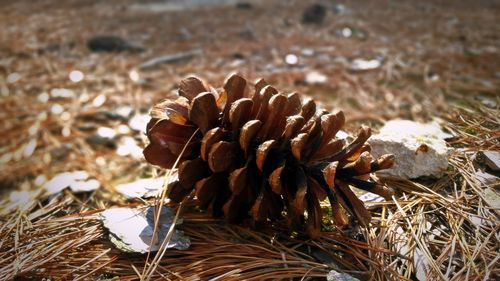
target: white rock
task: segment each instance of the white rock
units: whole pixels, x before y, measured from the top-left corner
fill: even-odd
[[[481,194],[484,199],[488,205],[492,208],[496,210],[500,210],[500,196],[498,192],[495,189],[491,188],[487,188],[483,190]],[[500,214],[500,211],[497,211],[498,214]]]
[[[38,201],[37,199],[42,190],[39,189],[29,191],[12,191],[9,195],[7,200],[2,200],[2,203],[6,203],[0,209],[0,216],[5,216],[15,210],[17,212],[28,212],[31,208],[35,207]],[[21,186],[21,189],[23,189],[24,182]]]
[[[74,182],[78,180],[86,180],[89,176],[87,172],[85,171],[77,171],[73,172],[66,172],[60,173],[55,176],[44,185],[44,187],[46,190],[50,195],[58,193],[64,189],[64,188],[68,187]]]
[[[367,60],[358,58],[353,60],[350,66],[350,69],[354,71],[358,71],[371,70],[379,68],[381,66],[381,62],[379,60],[375,59]]]
[[[287,54],[285,57],[285,62],[290,65],[294,65],[298,63],[298,57],[296,55],[292,54]]]
[[[77,83],[83,80],[85,76],[84,73],[78,70],[74,70],[70,72],[69,77],[69,78],[72,82]]]
[[[386,123],[384,127],[380,130],[380,133],[371,137],[368,142],[372,147],[372,154],[376,157],[386,154],[394,154],[396,162],[393,168],[381,171],[380,174],[406,178],[417,178],[423,176],[434,176],[438,177],[446,171],[448,166],[448,150],[446,143],[443,139],[447,134],[441,130],[438,124],[434,122],[426,124],[422,124],[407,120],[393,120]]]
[[[378,195],[373,193],[368,192],[358,197],[361,201],[362,201],[366,203],[368,202],[372,202],[372,203],[385,201],[386,200],[382,197]]]
[[[484,158],[485,163],[491,170],[496,171],[500,171],[500,152],[496,151],[483,151],[481,153]]]
[[[97,130],[97,135],[98,135],[103,138],[111,139],[115,137],[116,136],[116,132],[114,129],[107,127],[99,127]]]
[[[55,88],[50,91],[50,95],[54,98],[72,98],[76,95],[75,94],[72,90],[63,88]]]
[[[380,130],[380,134],[384,134],[399,133],[399,131],[418,136],[430,137],[435,138],[442,139],[446,139],[454,136],[443,131],[438,123],[433,121],[425,124],[416,122],[409,120],[392,120],[387,122]]]
[[[159,178],[140,179],[134,182],[123,184],[118,185],[114,188],[121,194],[128,198],[138,198],[145,197],[143,198],[153,197],[157,195],[161,192],[164,182],[164,178],[159,177]]]
[[[125,119],[127,119],[132,115],[134,111],[133,107],[129,106],[121,106],[117,108],[116,108],[115,112],[121,117]]]
[[[320,72],[316,71],[312,71],[308,73],[307,72],[305,79],[308,84],[323,84],[327,82],[328,78],[328,77]]]
[[[118,155],[123,156],[127,156],[129,155],[136,159],[141,159],[143,156],[143,148],[137,145],[137,143],[134,138],[133,138],[129,136],[124,136],[126,137],[121,138],[118,144],[117,149],[116,151]]]
[[[427,258],[424,254],[424,253],[418,246],[414,248],[413,259],[413,263],[415,268],[415,272],[416,278],[420,281],[424,281],[428,280],[427,277],[428,272],[431,270],[431,266],[428,259]]]
[[[158,251],[160,246],[167,234],[173,221],[175,214],[169,207],[164,206],[161,213],[157,236],[157,242],[151,245],[154,227],[154,213],[155,207],[141,208],[112,208],[100,213],[98,217],[101,219],[104,225],[110,232],[110,241],[119,249],[126,252],[146,253],[150,250],[153,251]],[[191,243],[189,237],[185,236],[182,231],[175,230],[166,248],[173,248],[183,250],[189,248]]]
[[[55,176],[50,180],[43,185],[44,188],[50,196],[60,192],[66,188],[70,187],[72,191],[76,193],[93,191],[100,187],[100,182],[94,179],[86,180],[89,178],[89,174],[85,171],[76,171],[72,172],[64,172],[60,173]]]
[[[479,170],[474,174],[476,179],[481,183],[484,185],[490,185],[494,187],[500,186],[500,178],[497,177],[491,174]]]
[[[328,280],[326,281],[359,281],[359,279],[355,278],[350,275],[346,273],[342,273],[334,270],[331,270],[327,275],[326,279]]]
[[[24,158],[28,158],[33,154],[36,149],[37,145],[37,140],[36,138],[32,138],[26,145],[24,148],[23,153]]]
[[[89,179],[91,180],[83,181],[75,181],[70,184],[70,189],[75,193],[91,192],[99,188],[101,185],[99,181],[95,179]]]
[[[9,209],[21,208],[22,209],[27,206],[32,199],[33,201],[33,193],[31,193],[27,191],[15,191],[11,192],[9,197],[11,204],[9,207]]]
[[[102,94],[101,94],[94,98],[93,102],[92,100],[92,105],[95,107],[99,107],[103,105],[106,101],[106,96]]]
[[[149,115],[145,114],[135,114],[130,120],[128,124],[132,130],[133,130],[141,132],[146,132],[146,128],[147,124],[150,120],[151,119]]]

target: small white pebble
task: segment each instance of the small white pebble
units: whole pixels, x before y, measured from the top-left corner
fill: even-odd
[[[97,131],[97,134],[101,137],[105,138],[109,138],[110,139],[115,137],[116,136],[116,132],[112,128],[106,127],[99,127]]]
[[[63,121],[67,121],[71,119],[71,114],[68,112],[66,111],[62,113],[60,117],[61,120]]]
[[[375,59],[368,60],[362,59],[354,59],[351,67],[354,70],[370,70],[375,69],[381,66],[381,62],[379,60]]]
[[[37,140],[35,137],[28,142],[23,151],[23,156],[26,158],[30,157],[34,152],[36,148],[37,144]]]
[[[96,164],[100,166],[104,166],[106,165],[106,161],[104,157],[97,157],[95,161],[96,161]]]
[[[130,127],[126,125],[122,124],[117,127],[117,132],[120,134],[129,134],[131,131]]]
[[[106,101],[106,96],[102,94],[99,95],[95,98],[94,99],[92,102],[93,106],[95,107],[99,107],[103,105]]]
[[[42,174],[43,175],[39,175],[35,178],[34,183],[37,186],[42,186],[47,180],[46,176]]]
[[[7,77],[7,83],[11,83],[11,84],[16,82],[20,80],[21,76],[18,73],[14,72],[15,73],[10,73]]]
[[[44,93],[39,94],[37,98],[39,102],[43,103],[47,103],[49,99],[50,98],[48,93],[46,92],[42,92]]]
[[[9,198],[12,204],[11,207],[18,208],[16,207],[21,207],[21,209],[28,204],[31,198],[31,196],[30,192],[24,191],[15,191],[11,192]]]
[[[44,187],[49,194],[55,194],[61,191],[65,188],[69,186],[76,181],[86,180],[90,175],[85,171],[76,171],[74,172],[64,172],[60,173],[55,176],[50,180],[44,184]]]
[[[132,107],[128,106],[121,106],[116,109],[116,113],[121,116],[125,118],[129,117],[133,112],[135,110]]]
[[[138,82],[140,81],[140,76],[137,70],[134,69],[129,72],[129,77],[132,81],[137,83]]]
[[[57,114],[55,115],[61,114],[64,110],[64,109],[61,105],[56,103],[57,104],[52,105],[51,108],[51,113],[53,114]]]
[[[346,27],[342,29],[342,35],[347,38],[351,37],[352,35],[352,30],[350,28]]]
[[[88,94],[89,93],[84,92],[80,95],[79,100],[79,102],[84,103],[89,101],[90,97]]]
[[[70,186],[69,186],[72,191],[76,193],[82,192],[86,192],[93,191],[99,188],[101,184],[100,183],[98,180],[94,179],[89,179],[91,180],[83,181],[75,181],[70,184]]]
[[[40,127],[40,123],[39,122],[35,122],[28,130],[29,135],[32,136],[36,134],[37,134],[37,131],[38,133]]]
[[[313,49],[305,48],[307,49],[304,49],[301,51],[302,55],[309,57],[314,55],[315,53]]]
[[[42,186],[46,181],[47,183],[47,177],[44,175],[38,175],[35,179],[35,185],[38,186]]]
[[[117,154],[121,156],[126,156],[130,155],[135,158],[139,158],[142,157],[142,148],[138,146],[134,138],[133,138],[129,136],[122,138],[122,139],[118,145],[117,150]]]
[[[150,120],[151,118],[149,115],[145,114],[137,114],[129,121],[129,125],[131,129],[136,131],[145,132],[147,124]]]
[[[84,73],[78,70],[74,70],[70,72],[69,77],[72,82],[77,83],[83,80],[84,78]]]
[[[71,130],[69,126],[65,126],[61,131],[61,135],[64,137],[69,137],[71,134]]]
[[[305,78],[307,83],[312,84],[321,84],[325,83],[328,79],[327,76],[317,71],[312,71],[308,73],[307,73]]]
[[[52,90],[51,88],[50,95],[54,98],[72,98],[76,95],[75,94],[72,90],[63,88],[53,88]]]
[[[287,54],[285,58],[285,62],[290,65],[294,65],[298,63],[298,57],[296,55],[292,54]]]

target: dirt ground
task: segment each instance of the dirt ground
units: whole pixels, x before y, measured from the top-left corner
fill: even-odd
[[[378,129],[386,120],[401,118],[422,121],[436,120],[446,128],[462,128],[474,124],[491,130],[486,133],[468,131],[470,138],[456,144],[467,150],[499,149],[498,105],[500,100],[500,3],[496,1],[289,1],[219,1],[197,0],[184,1],[78,0],[62,1],[45,0],[41,1],[0,1],[0,133],[0,202],[7,202],[11,190],[35,190],[41,175],[47,178],[64,171],[85,170],[102,184],[101,190],[87,197],[74,199],[70,205],[86,212],[127,203],[113,191],[116,184],[163,173],[146,163],[140,153],[117,153],[120,143],[128,137],[141,149],[146,141],[145,135],[131,124],[133,116],[145,115],[154,103],[176,94],[177,84],[184,76],[194,74],[220,87],[229,73],[237,72],[252,80],[262,77],[287,93],[294,91],[314,97],[327,109],[343,109],[347,118],[346,130],[351,132],[363,123]],[[116,52],[92,52],[87,42],[97,35],[114,35],[141,49]],[[37,268],[45,268],[40,259],[32,263],[38,266],[8,270],[12,256],[0,255],[0,263],[8,280],[15,275],[44,276]],[[303,11],[313,3],[321,3],[327,10],[321,23],[303,23]],[[126,276],[134,280],[134,274],[110,262],[93,277]],[[47,265],[55,278],[71,279],[75,276],[91,276]],[[126,127],[109,139],[99,135],[99,127],[117,129]],[[162,63],[146,64],[151,60],[164,56],[175,56]],[[460,123],[458,112],[465,112],[473,121]],[[368,272],[371,267],[350,267],[353,273]],[[376,278],[380,280],[397,279],[396,274],[388,276],[381,273]],[[6,225],[14,220],[4,213],[0,222]],[[476,271],[471,280],[481,279],[487,273]],[[82,72],[83,79],[69,77],[72,71]],[[314,271],[313,277],[325,276],[327,271]],[[131,110],[129,115],[120,116],[119,109]],[[70,264],[75,268],[83,263],[81,259]],[[415,275],[398,272],[413,280]],[[185,271],[183,278],[195,278]],[[26,266],[22,256],[15,259]],[[491,269],[498,278],[498,267]],[[61,211],[56,217],[71,214]],[[485,258],[485,263],[498,260]],[[498,232],[498,217],[494,229]]]

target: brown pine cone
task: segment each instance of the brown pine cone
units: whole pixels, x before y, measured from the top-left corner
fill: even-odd
[[[151,112],[152,118],[147,127],[147,133],[150,143],[144,150],[145,159],[152,164],[171,169],[179,156],[178,181],[169,186],[168,197],[178,203],[194,189],[201,209],[209,209],[214,216],[224,216],[229,222],[238,222],[250,218],[256,224],[280,219],[285,215],[292,228],[298,230],[305,229],[312,238],[319,234],[323,217],[320,202],[328,197],[331,204],[334,222],[338,225],[347,224],[347,213],[365,227],[370,223],[371,215],[351,189],[350,185],[390,199],[392,190],[370,180],[370,173],[391,167],[395,161],[393,155],[385,155],[375,160],[370,153],[370,146],[364,142],[370,137],[370,129],[366,126],[361,128],[356,139],[347,145],[335,136],[345,122],[344,114],[340,111],[333,113],[317,111],[315,103],[310,99],[303,101],[298,93],[282,94],[261,79],[255,84],[253,97],[247,97],[247,81],[239,75],[232,75],[219,92],[194,76],[181,80],[178,99],[164,101],[154,106]],[[190,138],[190,142],[181,153]]]

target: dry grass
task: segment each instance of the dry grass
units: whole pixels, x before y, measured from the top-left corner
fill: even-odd
[[[478,168],[474,153],[484,150],[500,150],[498,95],[500,80],[495,68],[500,57],[490,46],[498,46],[497,6],[486,1],[480,5],[468,2],[452,4],[404,1],[392,4],[364,1],[350,5],[351,14],[332,15],[319,27],[302,26],[299,21],[303,2],[288,5],[272,0],[266,5],[258,4],[248,12],[228,7],[194,10],[189,18],[181,12],[168,15],[122,12],[118,6],[90,2],[57,4],[48,1],[38,5],[21,2],[2,6],[0,23],[11,28],[0,29],[0,42],[8,42],[0,48],[0,202],[0,280],[20,279],[101,280],[117,277],[121,280],[156,279],[216,280],[309,279],[324,277],[332,268],[349,273],[363,280],[416,280],[417,276],[430,280],[494,280],[500,278],[499,257],[500,212],[489,205],[483,191],[499,184],[484,185],[475,175]],[[438,118],[443,127],[457,135],[448,144],[455,149],[450,158],[450,169],[442,179],[413,181],[383,178],[385,183],[399,191],[392,201],[368,204],[373,213],[372,229],[361,229],[353,225],[341,231],[326,222],[323,237],[313,241],[298,233],[289,233],[280,224],[254,230],[212,219],[198,212],[188,200],[178,212],[185,222],[179,227],[192,239],[192,247],[187,251],[167,250],[157,257],[121,253],[109,242],[106,231],[95,215],[112,206],[140,206],[157,204],[157,200],[126,200],[113,190],[117,183],[130,182],[140,177],[165,176],[164,172],[152,168],[142,159],[117,155],[113,147],[89,144],[86,140],[101,126],[115,128],[128,122],[103,117],[106,112],[125,105],[147,111],[153,103],[169,95],[181,77],[194,72],[217,85],[234,69],[251,78],[265,77],[276,86],[314,96],[328,108],[343,108],[348,118],[348,129],[354,129],[361,123],[377,126],[392,118],[423,120]],[[76,195],[68,191],[48,197],[36,183],[37,176],[52,177],[55,173],[83,169],[102,183],[101,188],[93,193]],[[118,33],[144,43],[148,49],[144,54],[91,54],[84,48],[85,39],[98,32],[114,32],[118,21],[123,30]],[[129,71],[142,62],[161,54],[198,49],[202,45],[204,54],[192,60],[141,72],[141,82],[128,78]],[[347,61],[359,57],[370,58],[381,53],[386,54],[383,66],[373,71],[357,73],[348,70],[346,64],[331,61]],[[366,40],[340,38],[335,31],[346,26],[361,28],[370,34]],[[290,67],[282,62],[287,53],[299,54],[304,47],[316,52],[312,57],[302,56],[304,66]],[[63,87],[74,92],[74,96],[40,101],[39,94]],[[304,83],[305,73],[315,69],[328,76],[327,84],[315,85]],[[10,191],[26,191],[30,198],[15,208],[11,208]],[[85,79],[79,83],[70,82],[67,75],[73,68],[85,72]],[[141,132],[130,132],[113,140],[131,135],[140,147],[145,143]],[[59,104],[68,115],[50,113],[54,104]],[[22,79],[14,83],[7,82],[7,75],[16,72]],[[103,106],[93,106],[93,99],[99,96],[107,97]],[[185,40],[179,35],[183,27],[195,39]],[[246,61],[238,66],[234,53],[242,55]],[[58,51],[48,50],[50,43],[60,43]],[[482,103],[487,99],[497,103],[489,108]],[[76,5],[81,14],[78,18],[71,13]],[[156,38],[142,38],[145,29]],[[218,32],[204,32],[206,26]],[[64,128],[70,128],[70,134],[62,134]],[[155,30],[158,25],[172,27]],[[82,27],[76,35],[74,26]]]
[[[393,201],[369,204],[374,215],[372,229],[349,228],[343,231],[333,228],[325,232],[319,240],[308,240],[299,234],[290,235],[278,225],[257,231],[211,219],[198,212],[187,202],[180,215],[185,219],[181,227],[192,240],[192,247],[187,251],[166,250],[157,258],[121,253],[108,242],[106,232],[94,215],[102,210],[89,207],[88,198],[76,197],[68,191],[49,199],[40,194],[22,208],[7,210],[8,202],[1,203],[0,260],[0,281],[18,276],[36,279],[49,276],[56,279],[77,279],[93,278],[104,279],[119,275],[122,280],[150,279],[225,280],[250,280],[324,277],[332,268],[344,271],[365,280],[414,280],[416,275],[423,274],[427,280],[485,280],[498,278],[500,269],[497,265],[499,248],[499,214],[483,198],[484,185],[476,179],[470,149],[493,148],[499,145],[498,132],[478,125],[464,110],[457,110],[459,123],[448,123],[459,134],[455,141],[469,149],[454,152],[450,159],[451,169],[446,176],[436,181],[418,182],[394,179],[384,179],[386,184],[399,191]],[[471,136],[466,129],[474,126],[483,141]],[[483,119],[490,120],[498,117],[484,114]]]

